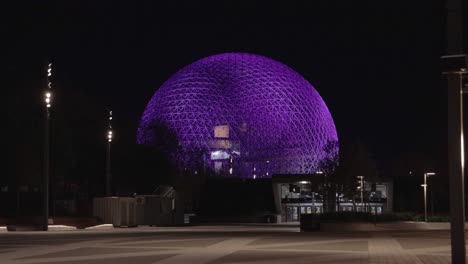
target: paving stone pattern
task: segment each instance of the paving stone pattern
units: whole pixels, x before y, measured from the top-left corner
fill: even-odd
[[[169,264],[181,263],[198,264],[236,264],[319,263],[370,263],[374,264],[393,263],[450,263],[450,242],[448,230],[350,232],[323,232],[299,233],[297,227],[274,228],[270,227],[216,226],[210,227],[189,227],[114,229],[101,231],[29,232],[12,232],[0,234],[0,264],[48,263],[79,264],[112,263],[110,264],[135,263],[148,264],[152,263]]]

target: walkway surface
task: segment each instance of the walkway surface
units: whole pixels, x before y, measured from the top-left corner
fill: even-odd
[[[0,232],[0,264],[51,263],[76,264],[90,264],[107,263],[111,264],[134,263],[148,263],[173,264],[177,263],[200,264],[208,263],[215,264],[254,264],[303,263],[370,263],[374,264],[391,263],[450,263],[450,242],[448,230],[391,230],[369,231],[326,231],[306,233],[299,233],[297,227],[289,226],[228,226],[161,227],[148,227],[112,229],[114,228],[87,230],[36,232]]]

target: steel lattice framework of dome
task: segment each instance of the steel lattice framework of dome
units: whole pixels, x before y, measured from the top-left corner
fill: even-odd
[[[169,140],[176,140],[175,156],[186,168],[197,164],[207,164],[218,173],[240,177],[269,177],[273,174],[308,174],[315,173],[321,160],[332,154],[323,150],[328,143],[338,141],[336,129],[331,115],[325,103],[314,87],[299,74],[284,64],[263,56],[244,53],[224,53],[203,58],[183,68],[166,81],[155,93],[147,105],[141,119],[137,134],[137,144],[152,145]],[[165,138],[170,135],[170,139]]]

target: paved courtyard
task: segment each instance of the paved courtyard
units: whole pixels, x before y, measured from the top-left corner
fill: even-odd
[[[219,264],[235,264],[321,263],[450,263],[450,242],[448,230],[421,230],[405,231],[401,230],[338,232],[331,231],[307,233],[300,233],[296,226],[195,226],[191,227],[175,227],[155,228],[145,227],[122,229],[87,230],[36,232],[0,232],[0,264],[47,263],[82,264],[108,263],[112,264],[131,263],[148,263],[173,264],[177,263],[200,264],[204,263]]]

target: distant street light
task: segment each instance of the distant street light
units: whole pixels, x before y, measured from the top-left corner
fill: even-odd
[[[424,189],[424,221],[427,222],[427,186],[428,188],[427,181],[427,177],[435,175],[435,173],[434,172],[430,172],[428,173],[424,173],[424,184],[421,184],[421,185]]]
[[[364,199],[363,201],[364,195],[363,197],[364,185],[364,180],[363,182],[364,176],[357,176],[358,179],[359,177],[360,186],[357,188],[360,190],[360,194],[361,206],[365,205],[364,204]]]
[[[47,73],[46,80],[47,86],[44,94],[45,112],[44,137],[43,176],[43,230],[46,231],[48,230],[49,206],[49,191],[50,157],[50,137],[49,132],[51,115],[52,97],[52,84],[51,80],[52,74],[52,63],[47,64]]]
[[[113,119],[111,110],[109,110],[108,115],[108,121],[107,142],[106,163],[106,196],[110,196],[112,195],[110,183],[111,177],[111,145],[113,137],[112,120]]]

